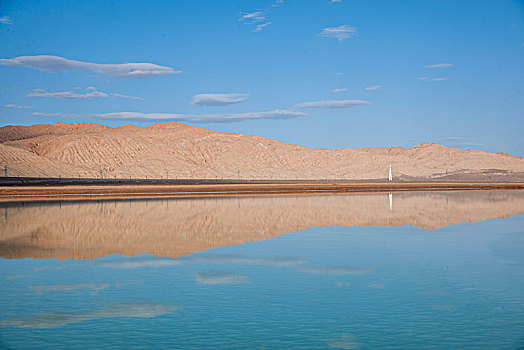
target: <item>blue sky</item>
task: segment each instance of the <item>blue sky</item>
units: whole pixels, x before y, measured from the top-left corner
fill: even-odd
[[[520,1],[383,1],[359,0],[154,1],[20,1],[2,0],[0,9],[0,125],[66,122],[94,122],[113,126],[131,123],[143,126],[160,121],[174,120],[215,130],[262,136],[315,148],[410,146],[425,142],[496,152],[501,151],[524,156],[524,4]],[[127,63],[144,63],[140,65],[122,65]]]

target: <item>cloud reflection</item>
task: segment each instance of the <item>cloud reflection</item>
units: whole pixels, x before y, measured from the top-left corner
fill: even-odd
[[[177,308],[172,305],[147,302],[129,302],[115,304],[94,311],[80,312],[55,312],[43,313],[28,317],[6,319],[2,321],[2,325],[23,328],[35,328],[39,329],[59,327],[64,325],[98,319],[121,317],[148,318],[156,317],[173,312]]]
[[[213,285],[218,284],[242,284],[250,282],[245,275],[233,273],[225,272],[221,272],[215,271],[213,272],[201,272],[196,275],[195,278],[196,281],[201,284]]]
[[[208,254],[204,255],[198,255],[180,259],[181,262],[197,264],[229,264],[252,265],[275,266],[294,266],[306,263],[308,261],[302,258],[286,257],[249,257],[240,255],[224,254]]]
[[[292,257],[249,257],[240,255],[226,254],[207,254],[203,255],[197,255],[176,259],[148,258],[99,261],[93,263],[98,267],[121,268],[157,267],[178,265],[191,264],[228,264],[251,265],[274,266],[280,267],[291,266],[296,266],[308,262],[305,259]]]
[[[325,274],[344,275],[363,274],[368,273],[372,271],[371,269],[357,267],[349,266],[322,266],[320,267],[307,267],[298,269],[302,272],[312,274]]]
[[[98,291],[109,287],[109,283],[78,283],[76,284],[63,284],[49,285],[31,286],[30,289],[37,293],[43,293],[61,291],[72,291],[80,289],[91,289],[95,291]]]

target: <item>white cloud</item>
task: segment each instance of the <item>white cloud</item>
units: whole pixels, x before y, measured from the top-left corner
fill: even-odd
[[[262,11],[255,11],[257,12],[246,13],[242,15],[239,19],[239,21],[258,22],[264,21],[265,19],[264,15]]]
[[[347,88],[338,88],[331,91],[334,93],[347,92]]]
[[[304,102],[296,105],[296,107],[301,108],[347,108],[371,104],[367,101],[359,100],[329,100],[327,101]]]
[[[172,68],[149,63],[134,63],[112,64],[99,64],[66,59],[62,57],[46,55],[38,55],[36,56],[22,56],[10,59],[0,59],[0,65],[8,66],[25,67],[46,71],[82,70],[91,71],[116,78],[146,78],[163,75],[179,73],[182,71],[176,71]]]
[[[221,284],[239,284],[248,283],[249,281],[245,275],[226,272],[200,272],[194,277],[198,283],[210,285]]]
[[[284,3],[284,0],[277,0],[270,6],[274,7],[278,7]]]
[[[330,0],[330,3],[338,3],[342,2],[342,0]]]
[[[420,77],[417,79],[423,81],[428,80],[428,77]]]
[[[448,77],[440,77],[436,78],[433,78],[432,81],[443,81],[448,79]]]
[[[5,24],[11,24],[13,23],[11,19],[7,16],[2,16],[4,17],[0,17],[0,23]]]
[[[106,93],[92,90],[84,94],[78,94],[80,93],[65,91],[67,92],[49,92],[45,90],[41,89],[34,89],[31,93],[27,94],[27,97],[36,97],[57,98],[80,99],[102,98],[106,98],[109,96]]]
[[[85,118],[103,120],[121,120],[132,121],[155,122],[160,122],[175,121],[201,123],[212,123],[233,122],[249,120],[264,119],[287,119],[298,118],[307,114],[304,113],[286,110],[273,110],[273,111],[232,114],[214,114],[194,115],[178,114],[156,113],[122,112],[99,114],[76,114],[54,113],[45,113],[33,112],[32,114],[38,116],[57,116],[65,118]]]
[[[382,86],[380,85],[374,85],[376,86],[366,87],[365,90],[378,90],[382,89]]]
[[[6,108],[25,109],[29,109],[33,108],[29,106],[24,106],[12,104],[7,104],[5,105],[2,106]]]
[[[429,65],[425,65],[424,68],[442,68],[455,66],[453,64],[449,63],[442,63],[440,64],[435,64]]]
[[[113,97],[129,99],[138,100],[144,100],[144,98],[135,96],[125,95],[117,93],[111,93],[111,94]]]
[[[128,302],[115,304],[97,310],[89,311],[53,312],[43,313],[28,317],[18,318],[4,319],[1,324],[7,326],[12,326],[22,328],[26,328],[41,329],[58,327],[73,323],[88,321],[97,319],[121,317],[144,318],[151,318],[171,313],[177,308],[168,304],[163,304],[148,302]]]
[[[89,91],[84,94],[70,91],[60,92],[49,92],[45,90],[41,89],[35,89],[26,96],[29,97],[34,97],[57,98],[80,99],[105,98],[109,97],[108,93],[98,91],[93,87],[89,87],[84,90]],[[111,93],[111,96],[118,98],[122,98],[138,100],[143,100],[143,98],[134,96],[125,95],[117,93]],[[75,88],[74,90],[79,90]]]
[[[267,22],[262,24],[257,25],[257,27],[252,31],[256,32],[259,32],[264,28],[269,25],[273,23],[271,22]]]
[[[191,104],[194,104],[204,106],[220,106],[242,102],[249,97],[249,94],[237,93],[233,93],[231,94],[198,94],[193,96]]]
[[[347,25],[340,25],[342,26],[334,27],[328,27],[323,29],[319,35],[320,36],[328,38],[335,38],[339,41],[341,41],[354,36],[357,34],[357,29],[353,27],[351,27]]]

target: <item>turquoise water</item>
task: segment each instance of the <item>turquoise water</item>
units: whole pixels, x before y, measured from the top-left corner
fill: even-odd
[[[389,204],[387,195],[320,196],[261,199],[204,199],[181,203],[176,200],[29,204],[4,204],[0,254],[0,347],[8,349],[135,348],[204,349],[519,349],[524,345],[524,193],[516,191],[504,197],[495,192],[480,196],[476,194],[406,194]],[[179,214],[187,205],[192,214],[184,223],[179,219],[162,226],[168,235],[191,236],[185,242],[195,253],[172,258],[154,243],[159,232],[144,232],[146,226],[155,227],[151,217],[163,208]],[[283,208],[296,207],[308,217],[318,215],[312,226],[298,231],[280,232],[303,224],[282,219]],[[243,226],[242,218],[223,216],[210,208],[229,208],[243,208],[262,220],[257,226]],[[376,201],[385,203],[372,214],[379,226],[374,226],[367,220],[365,225],[356,218],[355,203],[360,203],[364,217]],[[121,204],[137,221],[130,227],[120,221],[118,209]],[[81,226],[59,217],[54,210],[82,215]],[[145,253],[126,257],[122,247],[143,244]],[[113,241],[96,241],[91,228],[81,231],[96,219],[103,238]],[[216,231],[230,226],[220,220],[237,220],[242,230]],[[245,235],[245,243],[228,244],[228,234]],[[214,244],[215,248],[199,250],[201,237]],[[130,237],[113,233],[115,229],[133,230]],[[66,244],[61,241],[68,231],[75,238]],[[272,229],[279,232],[273,238],[262,236]],[[442,227],[433,228],[435,219],[438,213]],[[276,212],[263,211],[270,201]],[[186,223],[193,231],[177,232]],[[451,215],[460,216],[453,219],[459,223],[447,224]],[[415,218],[415,209],[424,214]],[[484,218],[479,213],[484,210],[489,214]],[[132,211],[139,206],[140,216]],[[159,248],[163,254],[151,254]]]

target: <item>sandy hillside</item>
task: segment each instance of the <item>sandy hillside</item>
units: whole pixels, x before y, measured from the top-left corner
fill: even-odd
[[[524,180],[524,159],[503,153],[494,154],[473,150],[465,151],[428,143],[406,149],[397,147],[386,148],[338,149],[310,149],[297,145],[292,145],[261,137],[211,131],[174,122],[142,127],[129,125],[113,128],[95,124],[64,124],[24,126],[8,126],[0,128],[0,167],[8,166],[8,176],[97,177],[116,178],[193,178],[290,179],[382,179],[386,177],[391,163],[395,179],[426,178],[442,178],[447,172],[450,179],[505,179]]]

